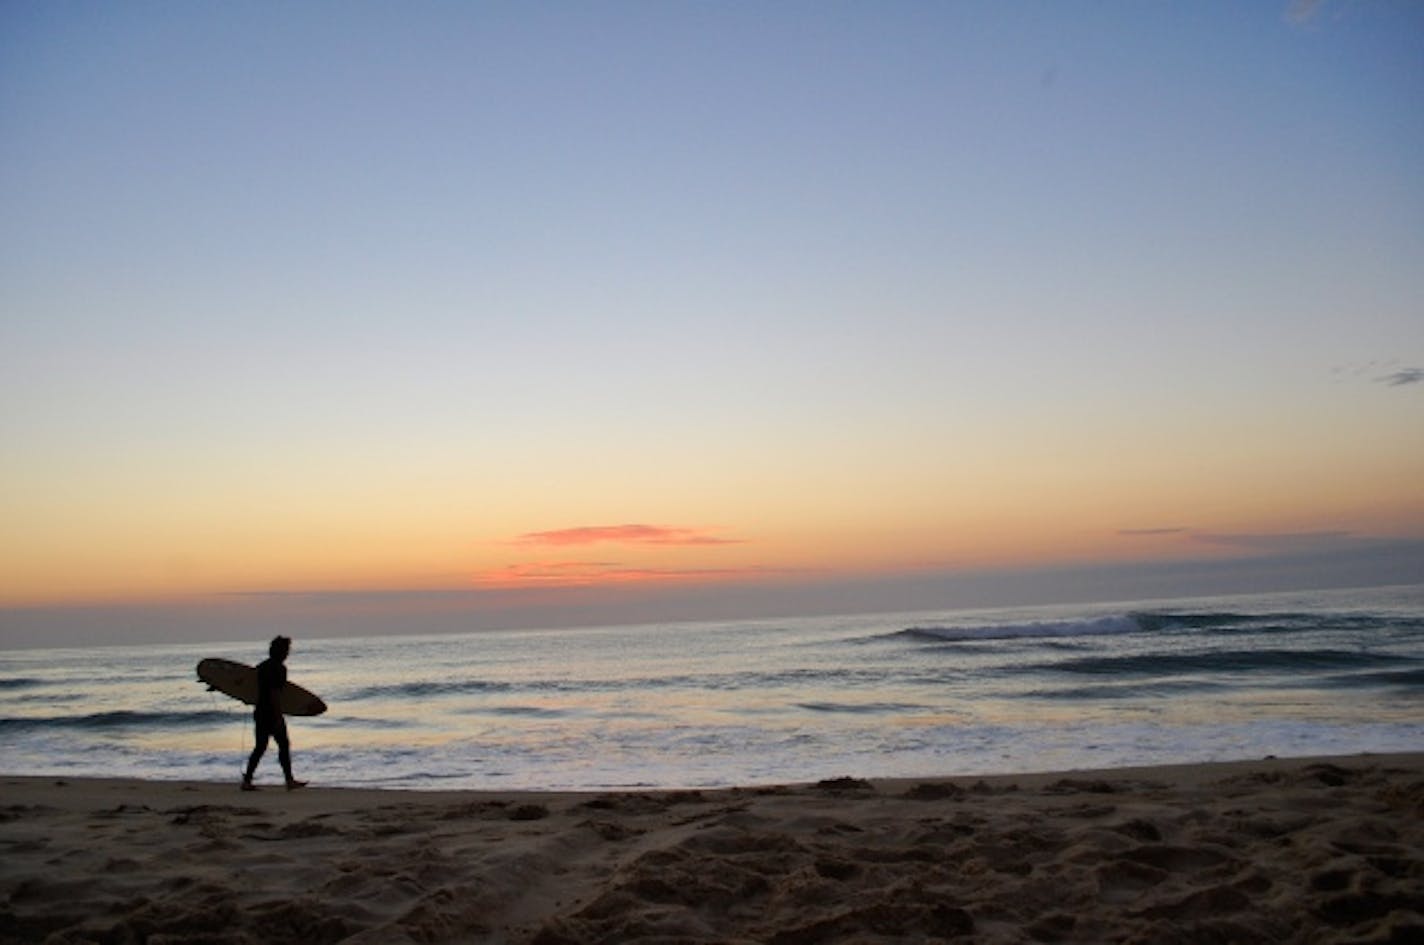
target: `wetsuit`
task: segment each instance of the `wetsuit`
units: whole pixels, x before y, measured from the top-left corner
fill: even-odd
[[[284,717],[279,707],[279,696],[288,679],[285,664],[274,659],[268,659],[257,665],[258,694],[254,709],[254,717],[256,732],[256,743],[247,765],[246,780],[250,782],[271,738],[276,740],[278,748],[280,765],[288,782],[293,780],[288,736]]]

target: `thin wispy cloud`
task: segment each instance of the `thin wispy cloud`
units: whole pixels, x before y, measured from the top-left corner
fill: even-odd
[[[1413,367],[1399,370],[1377,378],[1378,382],[1391,387],[1405,386],[1424,382],[1424,368]]]
[[[714,568],[628,565],[616,560],[582,558],[571,560],[546,559],[530,562],[517,562],[480,572],[472,576],[473,585],[482,588],[573,588],[655,583],[688,583],[758,575],[766,572],[756,567]],[[556,549],[611,545],[633,548],[688,548],[742,544],[741,539],[723,537],[704,527],[628,523],[613,525],[594,525],[530,532],[518,536],[509,543],[526,548]]]
[[[1127,537],[1162,536],[1188,533],[1189,529],[1182,527],[1153,527],[1151,528],[1128,528],[1119,530],[1117,534]]]
[[[1413,366],[1406,366],[1396,359],[1387,359],[1335,366],[1331,371],[1337,382],[1353,382],[1366,381],[1391,387],[1408,386],[1424,382],[1424,368]]]
[[[706,528],[637,524],[586,526],[526,533],[516,538],[514,543],[519,545],[560,547],[589,545],[603,543],[630,545],[697,546],[736,544],[743,543],[740,539],[725,538],[711,534]]]
[[[1228,532],[1200,530],[1192,527],[1148,527],[1119,529],[1117,533],[1120,537],[1131,538],[1179,536],[1186,542],[1238,549],[1247,552],[1270,555],[1287,555],[1358,548],[1368,544],[1370,539],[1345,530],[1330,530],[1279,532]]]
[[[552,561],[513,564],[477,573],[471,579],[476,586],[490,588],[541,587],[581,587],[668,582],[691,582],[766,575],[767,571],[761,568],[668,568],[627,566],[617,562],[593,561]]]
[[[1250,533],[1192,532],[1192,538],[1199,542],[1240,548],[1267,553],[1298,553],[1336,549],[1361,540],[1347,531],[1313,531],[1309,532]]]
[[[1299,26],[1312,22],[1319,14],[1325,5],[1326,0],[1292,0],[1287,8],[1286,17],[1289,22]]]

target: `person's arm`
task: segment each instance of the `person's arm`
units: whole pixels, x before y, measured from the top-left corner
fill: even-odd
[[[272,686],[270,694],[270,701],[272,712],[279,716],[285,715],[282,709],[282,696],[287,680],[287,671],[285,664],[279,663],[273,667],[272,680]]]

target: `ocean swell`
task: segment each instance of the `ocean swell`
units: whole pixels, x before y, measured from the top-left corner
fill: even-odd
[[[8,733],[52,729],[110,730],[117,729],[155,729],[200,726],[226,722],[232,718],[232,713],[218,711],[164,712],[129,711],[120,710],[72,716],[34,716],[0,717],[0,732]]]
[[[1100,617],[1060,621],[1040,621],[1017,624],[974,626],[911,627],[891,635],[931,643],[950,643],[1021,639],[1111,636],[1144,632],[1144,627],[1136,615],[1109,615]]]

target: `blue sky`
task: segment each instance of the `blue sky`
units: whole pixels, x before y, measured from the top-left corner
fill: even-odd
[[[770,576],[849,581],[1242,553],[1247,542],[1205,542],[1200,535],[1280,536],[1286,544],[1424,540],[1424,427],[1417,371],[1424,362],[1424,8],[1409,2],[1167,3],[7,4],[0,13],[0,513],[12,526],[0,545],[0,602],[26,608],[285,591],[479,591],[499,577],[527,573]],[[736,536],[723,546],[604,545],[580,555],[517,544],[518,535],[635,524]]]

